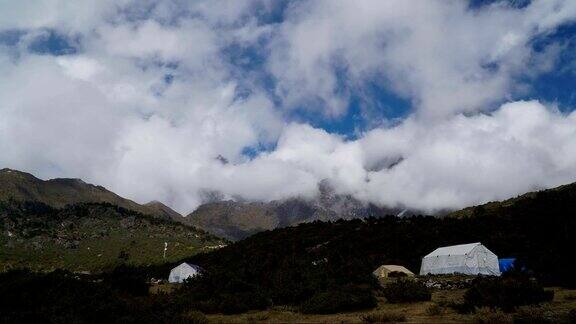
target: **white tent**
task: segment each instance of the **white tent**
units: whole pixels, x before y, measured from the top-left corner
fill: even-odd
[[[182,263],[176,267],[171,270],[168,281],[171,283],[181,283],[188,278],[196,276],[200,274],[201,268],[195,265],[191,265],[187,263]]]
[[[497,256],[480,243],[472,243],[438,248],[423,258],[420,271],[420,275],[433,274],[452,274],[456,273],[472,275],[476,275],[480,274],[487,275],[500,275],[498,260]]]

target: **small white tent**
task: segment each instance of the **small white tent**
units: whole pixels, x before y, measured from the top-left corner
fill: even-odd
[[[171,283],[181,283],[188,278],[193,277],[200,274],[201,268],[195,265],[191,265],[187,263],[183,263],[178,266],[172,269],[169,275],[168,281]]]
[[[476,275],[480,274],[487,275],[500,275],[498,260],[497,256],[480,243],[472,243],[438,248],[423,258],[420,271],[420,275],[433,274],[452,274],[456,273],[472,275]]]

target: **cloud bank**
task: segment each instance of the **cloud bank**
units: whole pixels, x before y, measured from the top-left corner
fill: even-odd
[[[564,49],[564,41],[550,36],[576,19],[575,1],[535,1],[519,8],[501,0],[474,8],[464,1],[343,1],[335,0],[289,1],[242,0],[226,1],[80,1],[40,0],[27,3],[0,3],[0,165],[32,172],[42,177],[79,177],[141,202],[160,199],[184,214],[199,206],[210,192],[220,192],[224,197],[266,201],[297,196],[315,197],[319,182],[327,178],[338,192],[381,205],[411,207],[428,211],[465,206],[576,181],[576,114],[559,110],[556,105],[534,98],[522,101],[537,76],[560,68],[558,58]],[[355,106],[362,114],[354,134],[338,134],[313,125],[335,123],[346,118]],[[382,91],[410,104],[410,110],[391,118],[382,107],[390,104]]]

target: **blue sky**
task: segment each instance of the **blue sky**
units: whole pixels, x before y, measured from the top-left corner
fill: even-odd
[[[431,211],[507,198],[527,191],[576,181],[575,114],[576,98],[572,90],[575,79],[576,4],[566,0],[534,1],[427,1],[253,0],[207,1],[153,0],[91,1],[40,0],[34,3],[0,3],[0,132],[0,165],[31,172],[42,177],[77,177],[102,185],[138,201],[160,200],[185,213],[199,206],[206,191],[220,191],[224,197],[266,201],[297,196],[312,198],[318,193],[318,182],[327,180],[338,192],[381,205],[418,208]],[[223,165],[217,157],[224,157],[229,163]]]

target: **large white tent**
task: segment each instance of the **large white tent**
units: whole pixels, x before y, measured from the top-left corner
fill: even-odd
[[[480,243],[474,243],[470,244],[466,244],[443,247],[438,248],[423,258],[420,271],[420,275],[433,274],[453,274],[458,273],[462,274],[475,275],[481,274],[486,275],[494,275],[499,276],[500,274],[498,259],[496,255]]]
[[[201,267],[195,265],[191,265],[187,263],[182,263],[176,267],[171,270],[168,281],[171,283],[181,283],[188,278],[196,276],[200,274]]]

